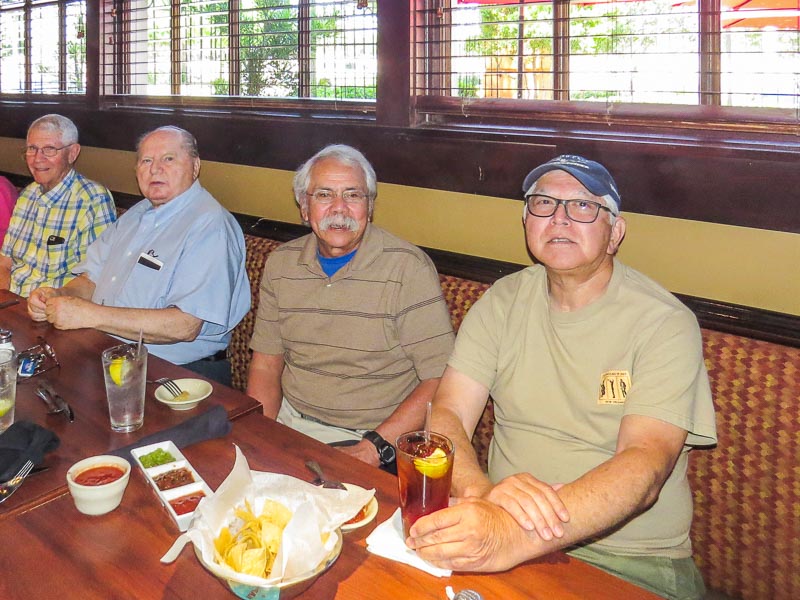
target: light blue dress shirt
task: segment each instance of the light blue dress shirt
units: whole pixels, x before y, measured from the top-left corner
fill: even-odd
[[[97,285],[92,299],[95,303],[118,307],[162,309],[173,306],[204,321],[200,333],[194,341],[169,344],[146,344],[150,353],[177,364],[184,364],[207,357],[227,347],[232,330],[250,309],[250,288],[245,266],[245,250],[243,234],[235,218],[216,201],[196,180],[187,191],[156,209],[146,198],[128,210],[88,248],[86,259],[75,270],[76,274],[84,273]]]

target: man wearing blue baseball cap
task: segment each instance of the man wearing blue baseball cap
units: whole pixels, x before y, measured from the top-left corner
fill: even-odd
[[[499,280],[468,312],[434,400],[433,429],[451,437],[458,449],[451,491],[456,500],[449,508],[418,520],[406,542],[427,560],[441,567],[470,571],[499,571],[559,549],[668,598],[703,598],[704,585],[691,557],[690,529],[693,503],[686,475],[690,447],[716,444],[715,416],[703,358],[700,332],[694,315],[665,289],[615,258],[627,226],[619,214],[621,199],[616,183],[603,165],[579,156],[562,155],[532,170],[525,179],[523,219],[528,247],[539,264]],[[496,423],[490,448],[488,477],[479,466],[469,441],[490,394],[494,400]]]

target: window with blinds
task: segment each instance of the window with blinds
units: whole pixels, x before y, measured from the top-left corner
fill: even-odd
[[[415,11],[413,34],[414,67],[413,92],[428,107],[436,107],[435,98],[543,100],[619,104],[702,105],[800,111],[800,0],[422,0]]]
[[[204,98],[212,97],[282,99],[323,99],[339,101],[374,101],[376,97],[377,62],[377,0],[113,0],[104,4],[102,20],[101,93],[105,95],[160,97],[174,96]]]
[[[0,94],[84,94],[86,89],[86,36],[85,26],[86,6],[83,0],[30,1],[0,0]]]

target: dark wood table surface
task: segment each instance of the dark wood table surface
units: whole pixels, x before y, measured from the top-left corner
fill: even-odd
[[[657,597],[560,552],[500,574],[455,574],[448,578],[437,578],[410,567],[368,553],[364,540],[377,524],[388,518],[397,507],[397,485],[394,477],[362,463],[254,412],[234,419],[231,434],[184,448],[183,453],[213,490],[217,488],[233,467],[235,455],[234,443],[240,447],[253,470],[280,472],[311,481],[312,475],[303,467],[306,459],[316,459],[330,477],[375,489],[380,508],[376,520],[363,528],[344,534],[344,544],[340,559],[301,596],[310,599],[444,599],[447,584],[459,589],[470,588],[480,592],[486,600],[545,599],[652,599]],[[205,570],[196,558],[190,543],[172,565],[158,562],[180,533],[137,467],[132,474],[120,507],[107,515],[92,517],[79,514],[67,493],[1,524],[0,562],[7,568],[0,582],[0,597],[8,600],[49,597],[91,599],[192,599],[229,599],[235,597],[222,582]]]
[[[61,332],[48,323],[35,323],[27,316],[24,299],[18,305],[0,310],[0,328],[11,329],[17,352],[39,343],[37,339],[41,335],[54,349],[62,367],[28,379],[19,378],[14,421],[27,420],[53,431],[60,438],[60,446],[46,457],[43,463],[47,470],[33,474],[13,496],[0,505],[0,521],[66,492],[66,473],[70,466],[81,459],[129,445],[146,436],[176,425],[217,405],[224,405],[230,419],[260,408],[258,403],[244,394],[215,382],[213,393],[193,410],[175,411],[154,399],[153,393],[157,385],[147,384],[144,425],[138,430],[127,434],[113,432],[110,427],[100,354],[104,349],[124,342],[96,330],[86,329]],[[49,415],[43,401],[33,393],[40,378],[46,378],[74,410],[75,420],[71,424],[63,414]],[[166,376],[175,378],[200,377],[195,373],[149,354],[147,377],[152,380]],[[15,296],[7,292],[0,292],[0,302]]]

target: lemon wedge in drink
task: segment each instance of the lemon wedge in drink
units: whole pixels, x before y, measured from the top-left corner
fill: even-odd
[[[14,404],[11,400],[0,400],[0,417],[4,416],[13,408]]]
[[[448,460],[447,455],[442,449],[437,447],[428,457],[414,459],[414,465],[417,471],[430,478],[435,479],[443,477],[448,472]]]
[[[121,386],[129,367],[125,358],[123,357],[118,357],[111,360],[109,367],[109,374],[112,380],[117,386]]]

